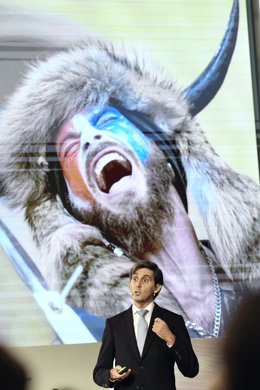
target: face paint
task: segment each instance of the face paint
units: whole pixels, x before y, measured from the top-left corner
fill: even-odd
[[[146,163],[149,156],[149,142],[142,132],[115,108],[111,106],[107,106],[103,108],[97,107],[91,107],[86,109],[82,114],[86,119],[95,129],[100,130],[100,135],[105,131],[116,137],[121,142],[129,146],[138,156],[142,163]]]
[[[130,149],[135,153],[140,161],[145,165],[148,159],[150,151],[150,143],[143,133],[116,109],[114,107],[108,106],[101,108],[98,106],[91,106],[80,113],[75,115],[72,119],[64,123],[60,129],[56,139],[56,148],[58,157],[66,180],[73,194],[81,199],[94,202],[93,197],[87,183],[86,176],[86,165],[87,151],[88,147],[99,143],[99,140],[106,138],[115,142],[121,144]]]

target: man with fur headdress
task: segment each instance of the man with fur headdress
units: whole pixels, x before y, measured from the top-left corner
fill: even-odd
[[[8,101],[0,119],[1,136],[0,151],[2,161],[0,174],[1,192],[11,207],[22,207],[42,255],[41,270],[51,288],[60,290],[79,262],[85,269],[70,296],[70,303],[100,317],[105,318],[128,307],[131,302],[125,280],[136,258],[156,261],[165,274],[165,288],[159,296],[165,307],[182,312],[192,333],[202,336],[221,335],[225,318],[223,312],[228,311],[237,297],[259,286],[259,194],[257,185],[249,178],[234,171],[214,151],[194,118],[199,109],[198,101],[188,89],[185,94],[173,85],[163,74],[151,70],[135,57],[103,42],[90,39],[87,43],[57,54],[38,64],[28,74],[21,86]],[[186,192],[186,180],[207,229],[210,247],[204,246],[199,242],[188,215]],[[112,251],[118,246],[122,248],[121,257]]]

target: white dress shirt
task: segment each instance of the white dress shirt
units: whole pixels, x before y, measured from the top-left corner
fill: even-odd
[[[140,318],[140,315],[137,313],[140,309],[141,308],[139,308],[133,304],[132,307],[133,317],[133,321],[134,325],[135,335],[137,335],[137,330],[138,322]],[[149,305],[141,309],[147,309],[148,311],[144,317],[149,327],[150,322],[152,313],[154,308],[154,302],[151,302]]]

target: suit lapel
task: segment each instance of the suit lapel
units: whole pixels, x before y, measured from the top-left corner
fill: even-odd
[[[137,344],[134,328],[133,318],[132,305],[125,313],[125,315],[123,319],[123,329],[126,329],[126,334],[129,335],[128,340],[129,345],[130,347],[139,358],[140,356]]]
[[[123,319],[122,324],[123,329],[126,329],[126,334],[130,335],[129,336],[128,338],[129,348],[131,348],[137,357],[140,358],[140,354],[138,348],[135,334],[133,321],[132,306],[127,310],[125,311]],[[143,359],[149,350],[152,344],[156,337],[156,334],[152,331],[152,327],[155,319],[156,317],[160,317],[160,308],[156,303],[155,305],[152,314],[147,334],[141,359]]]
[[[142,355],[142,359],[148,351],[152,344],[155,339],[156,335],[152,330],[153,322],[154,324],[154,319],[159,316],[160,309],[158,305],[156,303],[155,305],[152,314],[146,338]]]

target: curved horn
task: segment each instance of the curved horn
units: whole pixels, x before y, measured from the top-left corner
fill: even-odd
[[[191,85],[184,90],[183,93],[190,104],[190,112],[193,117],[198,113],[214,98],[221,86],[227,73],[235,47],[238,29],[239,15],[239,7],[238,0],[234,0],[234,1],[225,35],[216,54],[206,68]]]

